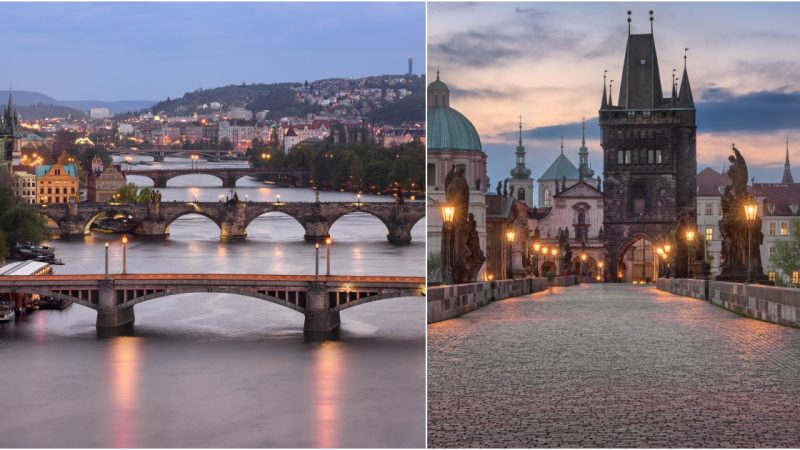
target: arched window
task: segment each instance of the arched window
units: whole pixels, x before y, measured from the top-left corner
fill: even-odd
[[[544,189],[543,194],[543,205],[546,206],[551,204],[551,191],[549,187]]]
[[[517,190],[518,194],[518,199],[521,201],[525,201],[525,189],[520,188],[520,189]]]

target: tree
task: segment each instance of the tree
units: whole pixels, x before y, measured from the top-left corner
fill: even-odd
[[[774,252],[770,257],[770,261],[779,269],[782,278],[786,278],[791,279],[793,272],[800,271],[800,219],[794,219],[790,225],[791,237],[785,240],[781,240],[775,243]]]
[[[28,241],[38,243],[48,238],[49,236],[45,221],[39,213],[29,206],[24,204],[14,204],[0,216],[0,227],[7,240],[8,245],[14,246],[16,243]]]
[[[118,201],[123,202],[135,202],[137,199],[137,194],[138,190],[137,186],[133,183],[129,183],[118,189],[117,193],[118,195]]]
[[[152,198],[153,189],[149,187],[145,187],[139,191],[135,198],[136,203],[143,204],[149,203]]]

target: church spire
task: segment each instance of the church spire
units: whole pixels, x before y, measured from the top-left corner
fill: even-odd
[[[672,85],[671,106],[673,107],[677,106],[678,99],[677,90],[676,72],[677,68],[673,68],[672,75]]]
[[[522,127],[521,114],[519,117],[519,146],[522,146]]]
[[[530,180],[531,170],[526,167],[525,162],[525,154],[526,156],[525,148],[522,143],[522,127],[521,114],[519,117],[519,144],[516,149],[515,156],[516,154],[516,167],[510,171],[512,178],[518,180]]]
[[[585,116],[582,120],[582,144],[579,150],[579,165],[578,169],[579,175],[579,180],[582,181],[585,179],[591,179],[594,175],[594,171],[591,169],[589,161],[589,154],[587,146],[586,148],[585,135]]]
[[[782,184],[793,184],[794,182],[791,170],[789,159],[789,140],[787,137],[786,142],[786,152],[785,159],[784,172],[782,180]]]
[[[561,139],[561,143],[560,145],[561,153],[563,156],[564,145],[563,141],[564,139],[562,134]]]

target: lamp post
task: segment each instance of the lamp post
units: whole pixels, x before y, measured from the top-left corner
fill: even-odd
[[[315,280],[319,282],[319,243],[315,243]]]
[[[535,277],[539,277],[538,260],[538,252],[540,251],[541,245],[537,240],[533,244],[533,250],[534,248],[533,257],[533,274]]]
[[[580,283],[580,277],[584,277],[584,266],[585,262],[587,259],[587,253],[583,252],[580,257],[580,276],[578,280],[579,280]]]
[[[452,270],[450,257],[451,249],[451,241],[450,243],[452,221],[453,221],[455,211],[455,207],[450,205],[445,204],[441,209],[443,219],[445,227],[444,243],[443,248],[443,257],[444,261],[443,280],[444,284],[452,284]]]
[[[122,271],[123,275],[127,273],[126,262],[126,251],[127,243],[128,241],[127,236],[123,236],[122,239],[123,260],[123,262]]]
[[[604,263],[605,262],[601,261],[598,263],[598,267],[600,270],[600,275],[604,281],[604,271],[603,266],[604,268]]]
[[[657,268],[657,272],[659,277],[661,277],[663,273],[663,260],[665,256],[664,249],[660,245],[657,249],[657,253],[656,262],[658,263]]]
[[[330,276],[330,256],[332,240],[329,236],[325,241],[326,247],[326,276]]]
[[[109,269],[108,271],[109,266],[108,259],[109,243],[105,243],[105,272],[104,278],[108,280],[109,274]]]
[[[693,256],[692,253],[693,243],[695,232],[693,229],[688,229],[686,232],[687,246],[688,256],[687,254],[688,268],[688,278],[693,278],[694,275],[692,269]]]
[[[360,207],[361,205],[361,192],[357,193],[357,206]]]
[[[508,229],[506,233],[507,240],[509,244],[509,263],[507,273],[509,279],[513,279],[513,271],[512,267],[513,263],[513,244],[515,237],[515,233],[512,229]]]
[[[552,248],[551,251],[552,256],[553,256],[555,268],[555,273],[553,275],[558,276],[560,272],[560,268],[559,267],[560,265],[556,258],[557,256],[558,251],[556,248]]]
[[[669,253],[671,249],[671,245],[668,243],[663,246],[665,255],[666,265],[666,276],[669,277],[671,276],[671,271],[670,264]]]
[[[747,274],[746,283],[752,283],[752,277],[751,232],[752,226],[756,218],[757,214],[757,203],[751,201],[751,202],[745,204],[744,206],[747,224],[748,234],[748,269]]]

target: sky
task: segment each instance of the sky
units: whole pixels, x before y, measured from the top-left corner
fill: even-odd
[[[621,78],[627,35],[627,11],[632,10],[632,34],[649,33],[648,10],[654,10],[654,33],[664,94],[669,94],[673,67],[680,78],[684,65],[684,48],[688,48],[687,65],[698,117],[697,159],[699,171],[708,166],[722,170],[733,142],[744,155],[757,182],[781,182],[787,137],[795,180],[800,182],[800,52],[800,3],[661,3],[446,3],[430,4],[428,12],[428,70],[434,77],[438,66],[442,80],[451,88],[451,106],[466,115],[476,127],[489,158],[488,171],[494,185],[514,167],[514,152],[518,135],[518,116],[522,116],[527,163],[535,178],[542,174],[559,153],[560,136],[564,136],[565,153],[576,165],[583,116],[587,121],[587,143],[593,168],[602,175],[602,153],[597,116],[602,94],[604,70],[608,70],[608,80]],[[612,93],[617,104],[618,91]]]
[[[414,57],[416,74],[424,71],[425,49],[425,4],[419,3],[178,3],[4,3],[0,39],[4,61],[0,76],[0,86],[40,92],[60,100],[160,100],[170,96],[174,98],[196,89],[255,82],[292,82],[337,77],[353,78],[362,76],[406,73],[408,56]]]

